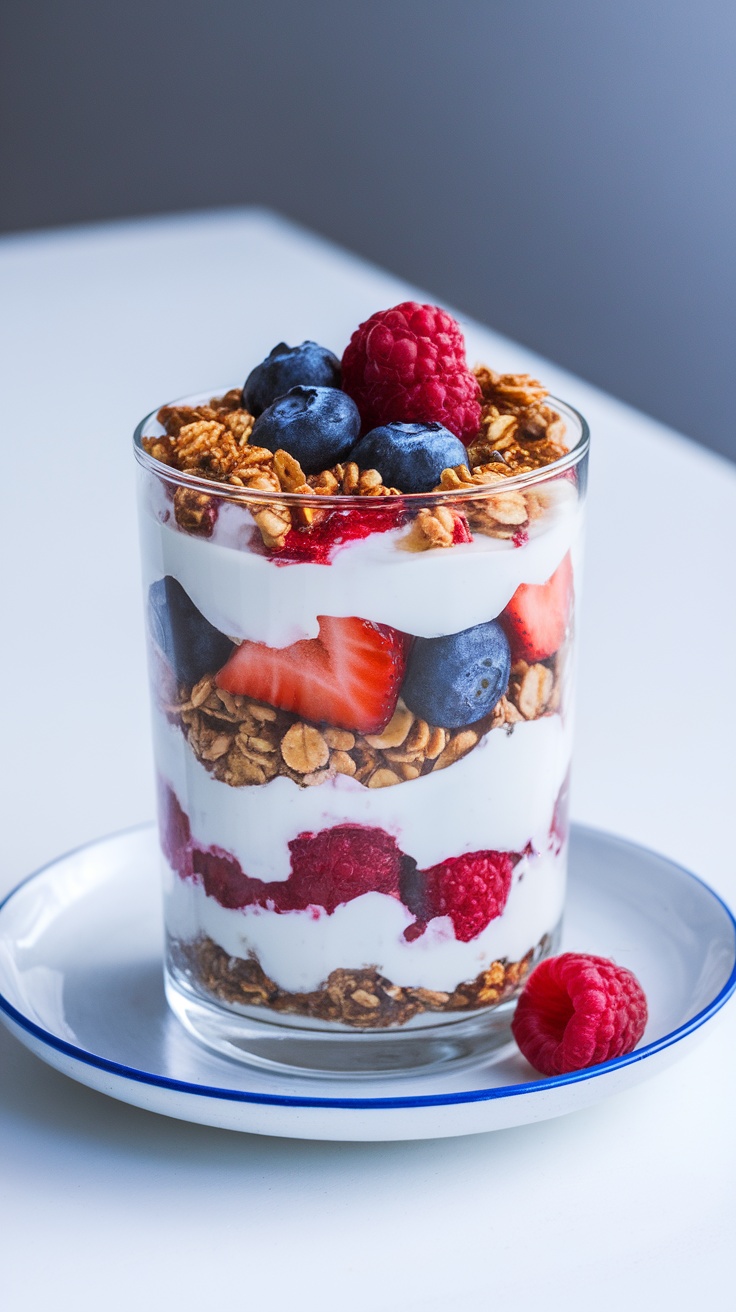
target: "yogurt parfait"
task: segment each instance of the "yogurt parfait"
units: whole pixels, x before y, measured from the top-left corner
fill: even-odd
[[[513,1001],[534,963],[556,949],[564,904],[574,627],[588,440],[584,420],[530,377],[468,367],[460,326],[439,308],[410,302],[376,314],[357,328],[341,359],[315,342],[276,346],[239,387],[166,405],[144,420],[135,434],[165,901],[167,994],[176,1014],[201,1041],[245,1060],[304,1071],[395,1072],[466,1058],[506,1041]]]

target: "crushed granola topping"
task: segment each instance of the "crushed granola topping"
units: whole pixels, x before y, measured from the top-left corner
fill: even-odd
[[[497,374],[483,365],[474,371],[480,385],[482,398],[481,429],[478,437],[467,447],[471,470],[484,465],[500,455],[503,463],[497,462],[505,477],[536,470],[560,458],[568,449],[564,442],[565,424],[560,415],[544,402],[548,392],[537,380],[522,374]]]
[[[399,701],[393,717],[380,734],[363,735],[335,727],[317,727],[292,714],[217,687],[213,675],[205,675],[194,687],[161,690],[161,706],[169,721],[179,725],[194,754],[217,779],[234,787],[263,784],[281,774],[302,787],[317,785],[341,773],[372,789],[393,786],[450,766],[474,749],[486,734],[500,727],[511,733],[514,724],[556,713],[560,707],[563,683],[565,648],[546,661],[530,665],[520,660],[513,665],[507,692],[488,717],[460,730],[428,725]]]
[[[142,439],[148,454],[170,468],[225,485],[265,492],[326,496],[386,497],[402,495],[399,489],[385,486],[377,469],[362,470],[352,461],[306,477],[297,460],[284,450],[273,452],[249,443],[255,419],[243,406],[239,388],[200,406],[163,406],[157,416],[165,434]],[[566,453],[564,420],[545,402],[547,390],[527,374],[497,374],[483,365],[474,370],[482,395],[481,424],[477,437],[468,446],[468,463],[444,471],[435,491],[454,491],[501,483],[504,479],[543,468]],[[462,510],[471,529],[490,536],[510,539],[540,513],[539,492],[513,492],[470,502]],[[276,499],[252,512],[267,549],[282,548],[292,527],[307,529],[323,520],[325,512],[318,508],[291,506]],[[411,551],[453,546],[453,523],[458,511],[441,506],[419,512],[402,544]],[[187,488],[178,488],[174,496],[174,514],[179,527],[190,533],[210,537],[217,516],[218,498]]]
[[[453,545],[455,538],[455,528],[459,514],[444,504],[432,509],[424,508],[420,510],[413,521],[409,530],[400,543],[402,548],[412,551],[423,551],[434,548],[446,548]]]
[[[211,536],[216,518],[216,508],[213,504],[212,498],[191,488],[183,486],[176,489],[174,495],[174,509],[177,523],[188,533],[205,537]]]
[[[386,979],[375,967],[357,969],[341,968],[333,971],[320,989],[305,993],[287,992],[268,977],[256,958],[232,958],[210,938],[203,936],[191,943],[172,942],[169,950],[175,965],[189,976],[198,988],[226,1003],[242,1006],[264,1007],[277,1012],[302,1015],[321,1020],[337,1022],[361,1029],[377,1029],[401,1025],[420,1013],[470,1012],[485,1007],[494,1007],[516,995],[533,967],[550,950],[551,936],[546,936],[519,961],[497,960],[471,980],[460,984],[451,992],[399,986]]]

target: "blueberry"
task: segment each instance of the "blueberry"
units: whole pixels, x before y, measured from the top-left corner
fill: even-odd
[[[348,457],[363,469],[376,468],[381,474],[385,485],[409,493],[429,492],[439,483],[442,471],[446,468],[467,463],[467,450],[463,443],[440,423],[413,423],[395,422],[373,429],[360,440]]]
[[[234,648],[234,644],[205,618],[176,579],[167,575],[150,586],[148,597],[148,623],[150,635],[165,656],[178,680],[186,684],[195,684],[204,674],[215,672],[223,666]]]
[[[355,443],[360,427],[360,416],[356,405],[346,393],[331,387],[296,386],[266,409],[255,422],[251,436],[251,445],[264,447],[273,452],[280,448],[285,450],[297,460],[306,474],[316,473],[344,459]]]
[[[497,621],[489,621],[457,633],[435,638],[416,638],[413,644],[402,689],[402,696],[409,710],[432,725],[448,728],[457,728],[474,723],[491,712],[508,687],[511,662],[509,643],[503,630]]]
[[[272,349],[268,357],[252,370],[243,386],[243,404],[256,418],[277,399],[297,385],[340,388],[341,378],[340,362],[332,352],[312,341],[305,341],[298,346],[290,347],[285,343],[280,343]]]

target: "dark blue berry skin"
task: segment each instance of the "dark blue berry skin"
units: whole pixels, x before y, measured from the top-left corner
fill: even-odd
[[[343,392],[331,387],[316,387],[296,386],[266,409],[255,422],[250,439],[252,445],[263,447],[273,452],[281,448],[293,456],[300,464],[306,474],[316,473],[344,460],[354,445],[360,429],[360,416],[354,401]]]
[[[267,357],[251,371],[244,385],[242,394],[244,407],[256,418],[277,399],[297,385],[339,388],[341,380],[341,368],[339,360],[332,352],[312,341],[305,341],[298,346],[290,347],[283,342],[274,347]]]
[[[148,623],[150,636],[163,653],[179,681],[186,684],[194,684],[206,674],[215,672],[223,666],[236,645],[212,625],[202,614],[176,579],[167,575],[150,586],[148,596]]]
[[[363,437],[350,454],[349,459],[356,462],[361,469],[377,469],[381,474],[385,485],[407,493],[419,493],[431,491],[439,482],[442,471],[446,468],[467,463],[467,450],[463,443],[440,423],[413,423],[395,422],[373,429]]]
[[[472,724],[489,714],[507,690],[511,665],[510,647],[505,634],[498,621],[489,621],[454,634],[429,639],[416,638],[412,647],[401,694],[409,710],[432,725],[448,728],[457,728]]]

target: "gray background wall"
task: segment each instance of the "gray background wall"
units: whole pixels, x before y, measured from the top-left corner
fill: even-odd
[[[267,0],[4,0],[0,6],[0,228],[5,231],[147,213],[252,202],[268,204],[418,283],[707,444],[736,458],[736,425],[733,408],[736,196],[734,158],[735,0]]]

